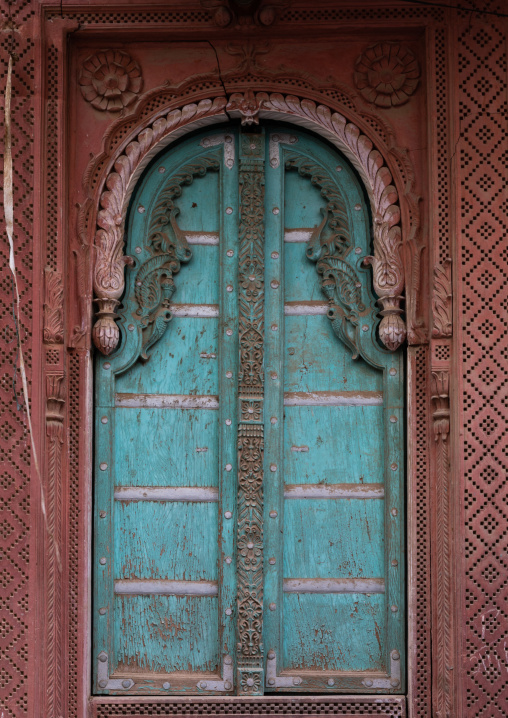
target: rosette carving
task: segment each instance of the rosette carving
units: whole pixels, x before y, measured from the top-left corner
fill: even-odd
[[[85,100],[91,103],[94,108],[103,111],[118,112],[133,103],[142,88],[142,78],[140,66],[128,53],[118,50],[105,50],[87,58],[83,64],[79,80],[81,92]]]
[[[364,98],[378,106],[386,108],[404,104],[415,91],[418,85],[420,74],[420,70],[418,62],[410,50],[398,43],[388,42],[382,42],[367,48],[357,60],[354,81]]]

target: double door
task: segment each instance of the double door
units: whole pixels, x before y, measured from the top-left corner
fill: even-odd
[[[336,150],[296,128],[267,125],[249,133],[234,127],[212,129],[186,140],[157,157],[138,184],[127,219],[126,253],[132,256],[120,318],[121,346],[112,357],[96,359],[94,590],[94,692],[110,694],[260,695],[275,692],[332,693],[337,692],[400,693],[404,685],[403,358],[381,348],[376,338],[378,319],[369,270],[362,261],[370,252],[370,208],[354,171]]]

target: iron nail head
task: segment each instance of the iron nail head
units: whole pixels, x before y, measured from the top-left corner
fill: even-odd
[[[101,419],[101,423],[103,424],[107,424],[108,422],[108,417],[104,416]]]
[[[142,252],[142,248],[139,246],[138,245],[135,249],[135,253],[138,254],[140,254]]]
[[[276,609],[276,604],[272,602],[272,603],[269,604],[269,610],[271,611],[275,611]]]
[[[163,683],[163,687],[165,690],[169,690],[170,688],[171,687],[169,682],[165,682]]]
[[[277,511],[273,510],[269,512],[270,519],[271,518],[276,518],[278,514],[277,515]]]
[[[357,255],[361,254],[362,250],[361,247],[356,247],[355,250],[355,252]]]
[[[125,690],[126,689],[130,688],[131,684],[131,681],[129,680],[125,680],[123,681],[122,682],[122,686]]]
[[[105,565],[106,563],[107,562],[105,557],[101,557],[99,562],[101,565]]]
[[[232,512],[230,511],[226,511],[224,514],[225,518],[227,519],[231,519],[232,517]]]
[[[233,209],[231,207],[227,207],[226,210],[226,214],[231,215],[233,213]]]
[[[331,678],[327,681],[328,686],[334,686],[335,684],[335,680]]]

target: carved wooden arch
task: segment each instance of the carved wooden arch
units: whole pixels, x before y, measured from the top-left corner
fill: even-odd
[[[96,227],[94,245],[93,287],[99,310],[93,332],[94,345],[104,354],[109,354],[118,346],[119,330],[116,324],[116,310],[125,287],[124,269],[132,260],[124,254],[124,235],[126,210],[137,180],[151,159],[165,147],[184,134],[208,124],[222,122],[233,117],[240,117],[243,124],[259,123],[259,117],[294,123],[314,132],[330,141],[348,158],[362,179],[368,195],[374,220],[374,256],[365,258],[365,262],[373,266],[373,287],[381,307],[380,339],[389,350],[396,350],[406,339],[406,328],[401,307],[405,282],[403,262],[401,256],[402,234],[399,196],[385,159],[369,137],[343,115],[326,106],[304,98],[276,93],[248,92],[202,100],[170,111],[139,128],[135,137],[111,161],[111,169],[106,176],[93,223]]]

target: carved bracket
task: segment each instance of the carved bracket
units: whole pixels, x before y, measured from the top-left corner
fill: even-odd
[[[44,319],[44,342],[47,344],[59,344],[63,343],[63,289],[62,274],[48,266],[44,269],[45,284]]]
[[[401,242],[400,211],[398,194],[391,175],[382,155],[356,125],[337,112],[309,100],[275,93],[262,93],[244,95],[243,99],[259,107],[259,116],[294,122],[319,133],[328,139],[344,153],[362,177],[370,200],[374,223],[374,256],[365,260],[373,266],[373,284],[381,308],[380,339],[390,351],[397,349],[407,337],[401,306],[405,284],[404,269],[400,254]],[[114,166],[105,179],[106,190],[101,194],[95,239],[95,264],[93,274],[94,289],[99,310],[93,333],[95,345],[102,353],[109,354],[117,347],[120,332],[115,323],[117,306],[124,290],[124,266],[133,260],[123,254],[125,210],[136,180],[150,159],[170,141],[170,137],[178,130],[180,135],[184,127],[189,129],[219,116],[225,117],[226,97],[218,97],[172,110],[143,127],[115,160]],[[237,92],[234,102],[239,108],[242,102]]]
[[[441,264],[435,265],[433,273],[434,280],[432,306],[433,306],[433,325],[432,336],[436,338],[452,337],[452,283],[451,274],[452,260],[448,258]]]

